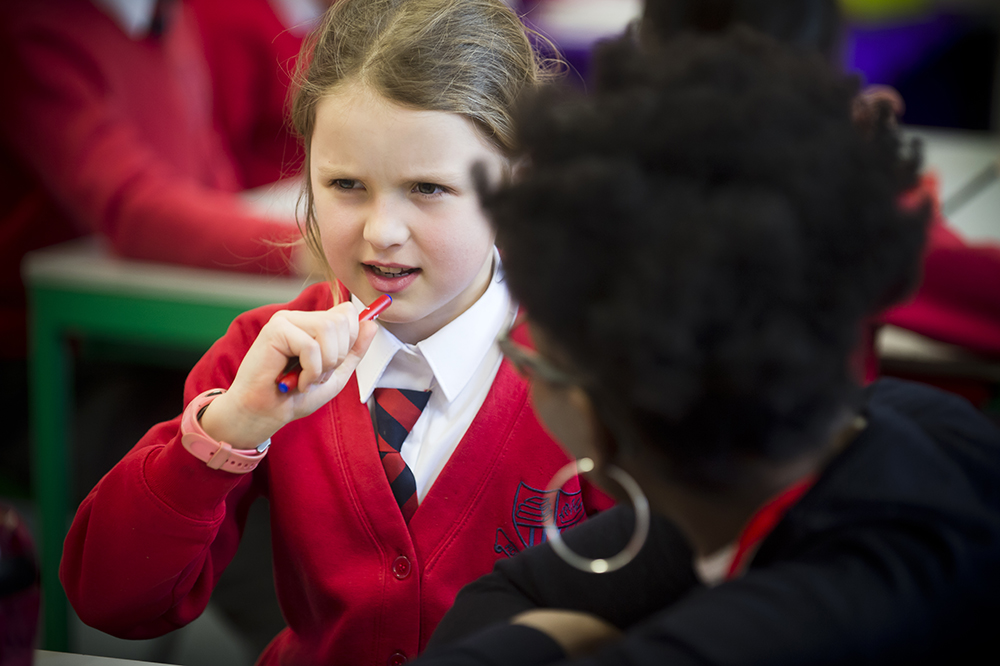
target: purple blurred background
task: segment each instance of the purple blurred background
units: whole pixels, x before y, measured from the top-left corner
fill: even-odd
[[[997,100],[998,61],[1000,57],[1000,0],[940,0],[923,2],[895,3],[909,5],[906,11],[870,13],[863,16],[848,13],[846,37],[843,46],[843,61],[847,69],[859,72],[867,84],[889,84],[900,92],[906,103],[905,124],[976,130],[1000,131],[1000,111]],[[522,0],[514,4],[525,14],[526,21],[554,41],[583,81],[587,75],[590,48],[597,39],[619,33],[628,20],[639,13],[642,4],[637,0]],[[872,6],[886,6],[893,3],[871,2]]]

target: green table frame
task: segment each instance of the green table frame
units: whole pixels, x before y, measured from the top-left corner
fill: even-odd
[[[29,360],[30,419],[32,434],[32,493],[37,505],[43,606],[43,647],[51,651],[69,650],[68,604],[57,575],[70,515],[71,462],[70,427],[72,400],[72,360],[68,344],[70,338],[155,346],[199,353],[208,349],[238,314],[260,305],[289,301],[301,291],[305,281],[295,278],[259,276],[114,259],[95,239],[86,239],[28,254],[22,267],[29,298],[30,355]]]

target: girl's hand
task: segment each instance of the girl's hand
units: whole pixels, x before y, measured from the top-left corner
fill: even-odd
[[[211,403],[202,416],[201,425],[209,436],[237,448],[246,449],[257,447],[290,421],[309,415],[335,397],[344,387],[368,348],[377,330],[377,324],[371,321],[358,323],[358,310],[350,301],[325,311],[278,311],[263,327],[244,358],[231,387]],[[301,369],[298,389],[287,393],[280,393],[275,382],[290,358],[299,357]]]

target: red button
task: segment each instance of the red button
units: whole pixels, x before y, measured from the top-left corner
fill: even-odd
[[[405,556],[398,556],[395,560],[392,566],[392,570],[397,579],[402,580],[408,577],[411,572],[411,565],[409,559]],[[405,654],[403,657],[405,662]],[[401,655],[403,653],[396,653]]]
[[[396,652],[390,656],[387,662],[389,666],[400,666],[408,661],[407,657],[404,653],[400,652]]]

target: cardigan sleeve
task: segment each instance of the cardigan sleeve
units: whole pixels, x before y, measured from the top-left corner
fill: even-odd
[[[303,26],[285,27],[269,0],[193,0],[188,3],[198,20],[207,62],[213,77],[213,108],[217,127],[231,154],[244,187],[251,188],[259,187],[293,175],[303,162],[303,149],[288,121],[290,80],[303,39]]]
[[[1000,354],[1000,244],[988,241],[975,243],[967,241],[949,224],[940,209],[937,177],[932,173],[923,177],[912,197],[922,196],[932,203],[933,213],[923,260],[923,273],[920,285],[908,301],[886,312],[883,317],[885,322],[945,342],[961,346],[981,354],[996,357]]]
[[[85,623],[116,636],[135,639],[157,636],[184,625],[199,616],[207,604],[217,580],[234,555],[250,504],[264,489],[267,459],[251,474],[239,475],[212,469],[186,451],[180,442],[179,418],[154,426],[87,496],[79,508],[65,542],[59,575],[71,604]],[[276,305],[241,315],[189,374],[185,389],[185,404],[206,389],[229,387],[245,352]]]
[[[0,111],[0,137],[18,159],[43,182],[48,193],[82,231],[105,235],[116,252],[130,258],[222,269],[287,273],[289,248],[282,246],[299,238],[293,223],[256,216],[237,198],[235,177],[213,129],[208,109],[196,110],[197,96],[166,92],[206,76],[183,11],[168,42],[149,55],[158,46],[149,40],[133,43],[123,34],[94,33],[102,18],[88,2],[82,7],[67,6],[73,13],[64,16],[59,7],[22,16],[13,11],[0,35],[0,48],[7,63],[0,75],[7,100]],[[147,75],[152,78],[174,76],[161,84],[161,98],[191,113],[184,119],[170,109],[151,108],[156,102],[122,98],[123,82],[116,80],[107,63],[130,54],[149,65]],[[168,145],[188,145],[193,153],[186,156],[187,167],[164,158],[147,137],[153,131]],[[127,83],[138,91],[150,85],[146,80]]]
[[[1000,252],[1000,243],[970,243],[962,238],[940,218],[935,218],[930,230],[923,268],[923,279],[919,288],[908,302],[887,312],[884,317],[885,322],[992,357],[1000,356]]]

